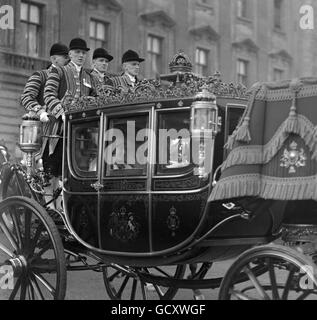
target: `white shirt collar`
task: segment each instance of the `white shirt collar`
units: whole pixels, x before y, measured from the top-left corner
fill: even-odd
[[[83,66],[80,66],[76,65],[73,61],[69,62],[72,63],[75,67],[77,72],[79,73],[81,71],[82,67]]]
[[[131,75],[127,73],[126,74],[129,78],[132,83],[135,83],[136,82],[136,78]]]
[[[99,72],[96,68],[94,68],[94,72],[95,70],[100,77],[104,77],[105,75],[105,73],[103,73]]]

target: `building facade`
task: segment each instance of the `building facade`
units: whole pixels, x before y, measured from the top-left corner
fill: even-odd
[[[269,81],[302,76],[312,76],[316,74],[317,64],[315,57],[317,52],[317,39],[314,30],[302,30],[299,23],[301,18],[300,9],[303,4],[317,7],[314,0],[146,0],[0,0],[0,5],[11,5],[14,9],[14,29],[0,29],[0,141],[5,142],[13,156],[17,155],[18,127],[23,109],[20,105],[19,99],[27,78],[35,71],[47,67],[49,49],[52,43],[59,41],[68,44],[71,39],[78,36],[86,39],[92,50],[103,45],[115,58],[110,65],[110,71],[119,73],[122,53],[129,48],[135,50],[147,60],[142,64],[142,74],[149,79],[168,72],[168,63],[177,51],[182,50],[191,58],[196,74],[209,75],[219,70],[225,82],[241,82],[248,86],[257,81]]]

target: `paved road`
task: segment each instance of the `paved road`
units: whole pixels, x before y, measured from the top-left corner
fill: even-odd
[[[106,293],[102,275],[100,273],[92,272],[68,272],[68,283],[66,299],[74,299],[97,300],[109,300]],[[221,277],[228,268],[233,261],[224,261],[226,262],[216,263],[208,274],[209,277]],[[193,291],[191,290],[180,289],[174,299],[187,300],[193,300]],[[206,300],[216,300],[218,296],[218,289],[213,290],[202,290],[203,295]],[[128,290],[130,289],[128,285]]]
[[[68,272],[67,277],[67,283],[66,300],[110,300],[106,292],[102,274],[98,272],[90,271],[74,271],[72,272]],[[209,277],[220,277],[227,269],[231,262],[223,262],[221,263],[216,263],[208,274]],[[193,291],[191,290],[180,289],[174,299],[183,300],[193,300]],[[216,300],[218,295],[218,289],[214,290],[202,290],[201,292],[206,300]],[[12,290],[0,290],[0,299],[3,300],[7,299]],[[148,297],[157,299],[150,287],[147,290]],[[131,291],[132,281],[129,281],[126,289]],[[190,273],[187,270],[185,277]],[[137,294],[138,297],[141,297],[141,294]]]

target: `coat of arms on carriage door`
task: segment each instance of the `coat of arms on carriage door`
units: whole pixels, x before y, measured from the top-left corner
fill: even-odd
[[[131,212],[127,212],[127,208],[123,206],[117,211],[112,211],[109,221],[110,236],[115,239],[124,242],[134,240],[138,237],[140,230],[140,224],[136,220],[135,215]]]
[[[307,156],[305,155],[304,150],[303,148],[298,149],[298,144],[294,141],[289,145],[289,149],[285,149],[282,158],[281,156],[280,166],[289,169],[289,174],[296,173],[296,168],[305,167],[306,165]]]

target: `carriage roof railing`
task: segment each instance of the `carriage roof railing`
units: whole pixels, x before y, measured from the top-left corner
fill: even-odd
[[[82,111],[90,109],[100,109],[108,106],[127,105],[132,105],[150,102],[157,102],[167,100],[192,98],[204,88],[217,97],[233,98],[240,99],[247,99],[249,95],[247,88],[243,84],[227,83],[222,81],[220,72],[215,72],[212,76],[204,77],[197,75],[192,72],[192,66],[190,60],[183,52],[178,52],[173,58],[169,65],[171,74],[161,75],[159,79],[146,79],[139,82],[135,88],[127,90],[122,90],[122,88],[116,88],[104,85],[97,88],[98,93],[97,97],[83,96],[76,100],[70,94],[66,94],[62,103],[67,113],[71,112]]]

